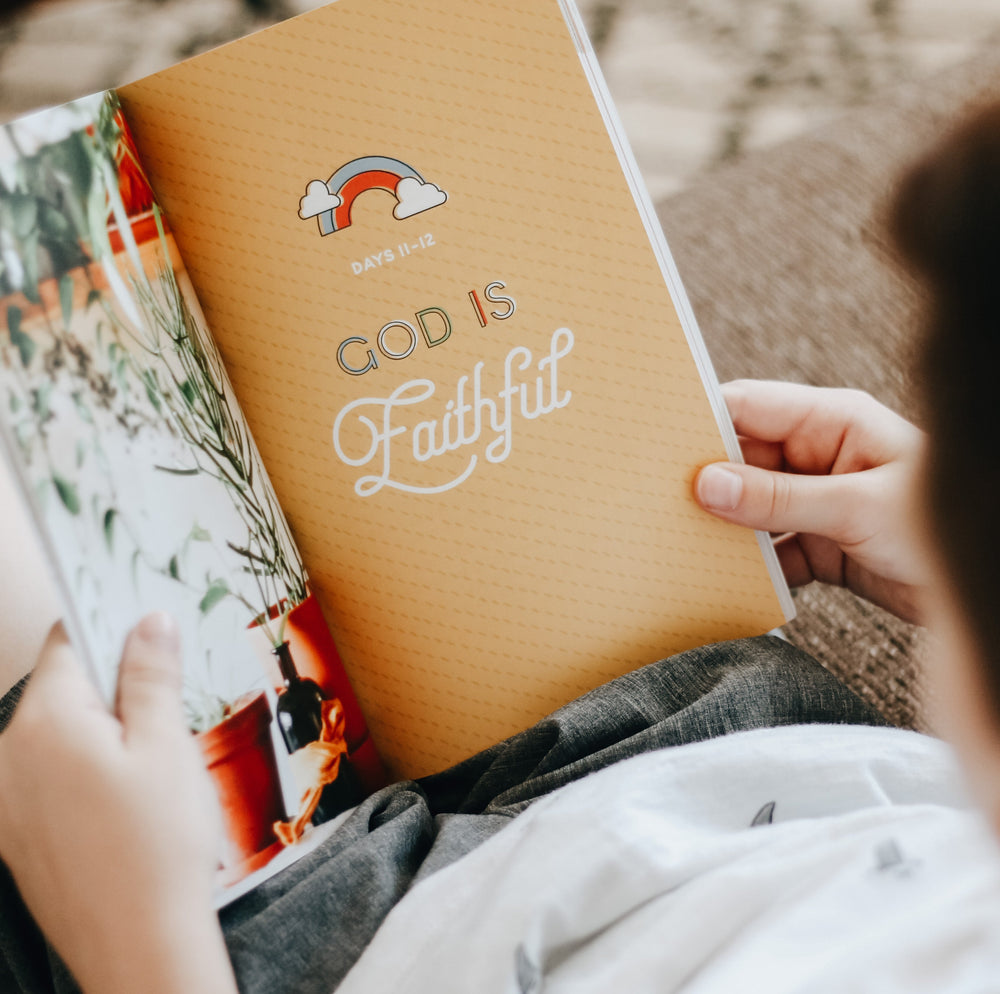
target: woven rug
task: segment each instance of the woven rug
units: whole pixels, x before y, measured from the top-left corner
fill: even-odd
[[[920,300],[917,288],[893,268],[880,218],[899,172],[963,110],[1000,95],[1000,55],[989,54],[929,81],[907,85],[873,107],[859,110],[820,131],[707,175],[686,191],[657,205],[660,217],[719,378],[758,377],[864,389],[911,419],[918,416],[909,368],[915,312]],[[786,630],[790,640],[809,651],[896,725],[928,730],[933,724],[933,702],[927,699],[920,659],[929,646],[926,633],[844,592],[814,583],[796,593],[799,616]]]

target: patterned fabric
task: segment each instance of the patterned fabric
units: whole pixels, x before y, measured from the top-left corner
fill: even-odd
[[[487,842],[410,890],[391,912],[336,994],[404,991],[408,994],[741,994],[979,994],[996,991],[1000,965],[1000,859],[991,825],[969,802],[951,749],[937,739],[896,728],[812,724],[750,730],[639,755],[583,778],[538,801]]]
[[[364,801],[321,847],[222,911],[220,916],[242,991],[252,994],[330,994],[356,961],[394,905],[417,882],[460,858],[502,829],[539,798],[590,773],[639,754],[749,729],[807,723],[885,724],[879,715],[804,653],[780,639],[767,637],[700,648],[630,673],[578,699],[526,731],[424,781],[394,784]],[[77,988],[49,952],[21,903],[6,872],[0,882],[0,990],[14,994],[69,994]]]

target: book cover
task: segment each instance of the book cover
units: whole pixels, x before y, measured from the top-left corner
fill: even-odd
[[[695,506],[689,490],[698,467],[739,452],[688,307],[573,10],[559,0],[515,0],[471,6],[463,0],[342,0],[121,89],[121,100],[281,502],[288,516],[375,738],[397,776],[430,773],[526,726],[565,701],[622,672],[699,643],[763,632],[783,622],[791,605],[768,540],[713,519]]]

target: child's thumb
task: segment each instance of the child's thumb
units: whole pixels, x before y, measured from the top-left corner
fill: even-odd
[[[116,711],[127,733],[141,734],[166,722],[175,727],[181,723],[182,669],[179,632],[175,621],[166,613],[154,613],[143,618],[127,637],[118,676]]]
[[[851,521],[851,511],[856,503],[856,483],[851,474],[817,476],[774,472],[743,464],[715,463],[702,469],[695,482],[695,497],[702,507],[719,517],[752,528],[778,533],[796,532],[821,535],[836,541],[843,541]]]

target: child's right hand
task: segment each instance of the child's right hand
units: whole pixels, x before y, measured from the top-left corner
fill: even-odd
[[[724,385],[723,392],[748,464],[718,463],[703,467],[695,482],[695,496],[702,507],[721,518],[784,536],[775,544],[789,585],[801,586],[814,579],[846,587],[908,621],[920,622],[924,614],[921,603],[932,572],[919,537],[916,494],[924,436],[918,429],[865,394],[853,390],[825,389],[786,383],[743,380]]]
[[[198,751],[184,724],[181,703],[181,669],[177,628],[165,615],[150,615],[129,635],[122,658],[114,713],[107,708],[83,670],[60,627],[53,628],[9,728],[0,735],[0,853],[33,915],[87,994],[224,994],[236,988],[211,898],[220,837],[217,803]]]

